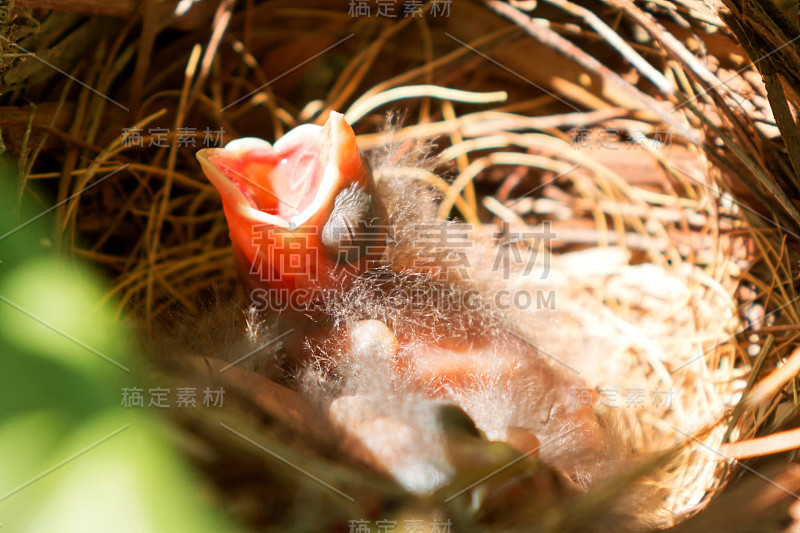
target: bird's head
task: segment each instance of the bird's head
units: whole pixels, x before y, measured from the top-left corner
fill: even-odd
[[[298,289],[333,288],[343,280],[363,272],[369,263],[382,254],[381,205],[374,195],[370,168],[358,148],[353,130],[339,113],[332,112],[324,126],[307,124],[296,127],[273,144],[257,138],[245,138],[232,141],[223,148],[202,149],[196,154],[205,174],[220,193],[239,270],[249,287],[294,291]]]

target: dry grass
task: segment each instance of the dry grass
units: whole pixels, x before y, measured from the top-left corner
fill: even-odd
[[[448,16],[435,16],[430,2],[421,17],[353,17],[325,2],[201,2],[183,17],[165,23],[145,1],[140,23],[116,18],[101,24],[74,15],[16,8],[30,22],[4,34],[82,81],[80,85],[27,56],[2,73],[6,88],[0,122],[8,148],[19,154],[22,187],[36,180],[54,194],[43,205],[58,205],[57,249],[99,263],[114,281],[108,296],[119,302],[119,311],[154,327],[177,315],[203,317],[213,299],[227,299],[236,291],[226,225],[215,190],[202,177],[193,155],[210,131],[224,130],[224,141],[251,135],[273,140],[300,123],[322,121],[330,109],[344,111],[365,150],[381,148],[394,135],[437,140],[437,172],[419,176],[442,192],[441,217],[458,216],[475,225],[527,232],[550,220],[558,236],[551,251],[567,282],[569,313],[587,323],[602,323],[616,363],[590,386],[673,391],[672,404],[621,409],[629,445],[642,452],[672,451],[669,462],[647,471],[653,483],[669,489],[668,510],[678,517],[693,515],[722,491],[721,503],[747,500],[734,490],[720,490],[746,473],[728,454],[746,457],[749,451],[720,446],[786,430],[794,424],[800,403],[794,374],[774,377],[771,388],[758,387],[790,355],[800,333],[800,307],[796,290],[800,220],[797,201],[800,145],[790,110],[798,105],[800,55],[792,41],[800,32],[767,1],[747,6],[687,0],[640,5],[622,0],[577,3],[547,0],[528,13],[523,2],[453,2]],[[377,482],[368,515],[400,499],[402,512],[441,512]],[[342,483],[357,486],[368,474],[330,463],[319,448],[297,459],[324,463]],[[741,526],[719,503],[677,527],[689,530],[708,522]],[[800,484],[787,463],[793,452],[771,468],[791,494]],[[263,515],[242,503],[241,516],[250,524],[278,523],[289,516]],[[751,519],[785,504],[785,498],[770,493],[752,507]],[[398,132],[382,131],[386,112],[400,108],[405,118]],[[761,495],[775,487],[749,479],[735,490]],[[552,530],[581,530],[564,511]],[[237,454],[243,471],[260,460],[241,449]],[[191,430],[213,444],[201,420]],[[334,504],[323,497],[317,501],[320,517]],[[466,531],[475,526],[462,516],[457,521]],[[152,127],[170,130],[162,136],[152,134]],[[142,129],[141,146],[131,132]],[[763,59],[752,67],[747,56]]]

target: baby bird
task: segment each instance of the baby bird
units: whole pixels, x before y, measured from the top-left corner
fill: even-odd
[[[541,461],[559,472],[560,486],[583,491],[615,470],[625,456],[611,420],[598,416],[589,405],[575,402],[576,390],[586,387],[577,374],[539,350],[519,319],[535,320],[535,315],[503,312],[495,296],[513,282],[491,279],[492,247],[474,235],[452,239],[462,227],[436,218],[436,195],[416,178],[421,161],[415,152],[393,149],[368,161],[358,149],[355,134],[342,115],[332,111],[324,126],[306,125],[296,127],[273,145],[260,139],[238,139],[222,149],[201,149],[197,156],[205,173],[221,195],[240,276],[252,307],[278,321],[280,331],[292,332],[283,347],[294,384],[340,428],[342,445],[410,490],[430,494],[462,479],[470,467],[504,467],[503,463],[470,453],[480,439],[500,442],[506,461],[516,464],[518,457]],[[452,409],[462,410],[477,427],[461,447],[454,437]]]

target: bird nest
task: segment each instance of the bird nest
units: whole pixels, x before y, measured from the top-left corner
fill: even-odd
[[[178,4],[119,2],[103,7],[76,0],[62,13],[39,9],[49,2],[17,1],[15,24],[3,28],[5,102],[0,118],[6,149],[19,154],[23,187],[37,181],[52,191],[60,223],[57,248],[100,265],[113,281],[107,297],[119,303],[119,314],[136,318],[158,354],[211,356],[225,350],[227,361],[249,352],[254,322],[219,311],[236,299],[236,283],[226,223],[216,191],[203,177],[193,155],[197,149],[252,135],[273,141],[298,124],[324,121],[331,109],[341,111],[356,131],[361,150],[383,157],[386,146],[417,142],[433,145],[415,178],[439,194],[438,216],[463,221],[500,250],[537,249],[535,267],[517,282],[546,294],[543,308],[527,314],[537,347],[582,375],[573,400],[614,418],[637,470],[628,477],[663,495],[657,507],[640,510],[663,528],[686,519],[686,530],[707,523],[738,525],[786,504],[774,486],[739,479],[761,469],[736,460],[790,448],[750,439],[783,431],[798,411],[790,351],[796,336],[797,214],[794,134],[784,147],[785,114],[797,103],[793,73],[786,70],[796,55],[794,44],[782,47],[796,27],[771,7],[747,13],[735,2],[676,1],[639,5],[623,0],[399,3],[355,2],[333,9],[327,2],[182,2]],[[184,412],[175,416],[190,437],[185,450],[215,481],[230,512],[248,526],[309,524],[340,529],[357,517],[452,517],[466,530],[478,519],[403,492],[352,458],[341,459],[324,444],[312,413],[290,412],[252,366],[227,379],[242,423],[221,436],[217,424]],[[559,502],[539,526],[548,530],[582,530],[625,490],[611,480],[582,499]],[[345,511],[275,466],[264,466],[264,446],[362,496]],[[483,519],[483,524],[501,529],[525,528],[517,512]],[[748,498],[726,487],[734,481],[747,495],[768,495],[743,516],[734,503]],[[800,485],[797,474],[778,468],[779,486],[792,494]],[[298,516],[289,494],[310,498],[313,518]],[[186,376],[186,366],[174,363],[159,365],[163,374]],[[736,36],[756,27],[762,40],[739,45]],[[268,472],[271,480],[253,480],[247,473]],[[209,371],[195,365],[193,375],[205,380]],[[777,48],[775,55],[754,64],[749,61]],[[298,446],[297,433],[312,437]],[[386,128],[386,115],[400,118]]]

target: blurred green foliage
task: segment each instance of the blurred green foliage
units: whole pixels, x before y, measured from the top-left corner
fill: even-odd
[[[122,388],[144,386],[136,370],[135,347],[130,331],[116,319],[109,305],[101,303],[107,290],[101,278],[86,265],[58,258],[51,250],[55,225],[45,207],[36,208],[30,198],[18,195],[18,168],[9,153],[0,153],[0,517],[1,531],[53,533],[128,532],[207,532],[232,531],[232,527],[204,496],[203,485],[167,440],[167,426],[152,409],[123,407]]]

